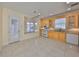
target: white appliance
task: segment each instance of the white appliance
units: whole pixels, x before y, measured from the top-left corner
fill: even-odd
[[[69,33],[68,32],[66,40],[68,44],[69,43],[73,44],[78,45],[78,39],[79,39],[77,34],[73,34]]]

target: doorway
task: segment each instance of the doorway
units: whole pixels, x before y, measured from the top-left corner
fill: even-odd
[[[9,19],[9,43],[13,43],[19,41],[20,41],[20,22],[19,17],[14,16],[10,16]]]

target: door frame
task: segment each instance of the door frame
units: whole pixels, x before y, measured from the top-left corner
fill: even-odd
[[[15,16],[11,15],[10,17],[9,15],[8,27],[8,42],[9,44],[12,43],[20,41],[20,18],[17,16]],[[11,23],[12,18],[17,18],[15,19],[19,21],[18,24],[19,22],[18,27],[18,39],[17,40],[15,39],[14,41],[10,41],[12,40],[11,33],[10,35],[11,32],[10,31],[11,27],[10,29]]]

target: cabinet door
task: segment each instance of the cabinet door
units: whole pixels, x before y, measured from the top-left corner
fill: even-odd
[[[48,38],[50,39],[54,39],[54,37],[53,33],[54,35],[53,31],[49,31],[48,34]]]
[[[75,26],[75,16],[69,16],[69,21],[68,19],[69,23],[68,22],[69,29],[76,27]]]
[[[58,32],[50,31],[49,31],[48,35],[50,39],[58,40],[59,39],[58,35],[59,37]]]
[[[59,40],[63,42],[67,41],[66,40],[65,35],[66,37],[65,32],[61,32],[60,34],[59,32]]]
[[[59,32],[54,32],[54,38],[55,40],[59,40]]]
[[[67,17],[67,28],[70,29],[74,28],[78,28],[78,15],[76,14],[68,16]]]
[[[74,23],[75,21],[75,28],[78,28],[79,26],[78,22],[79,24],[79,18],[78,20],[79,16],[77,14],[75,17]]]

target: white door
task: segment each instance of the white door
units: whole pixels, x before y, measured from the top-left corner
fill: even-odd
[[[20,22],[19,24],[19,18],[15,16],[10,16],[9,27],[9,43],[11,43],[21,40],[19,39],[20,35],[19,37],[20,33],[20,27],[19,29],[20,25],[19,27]]]

